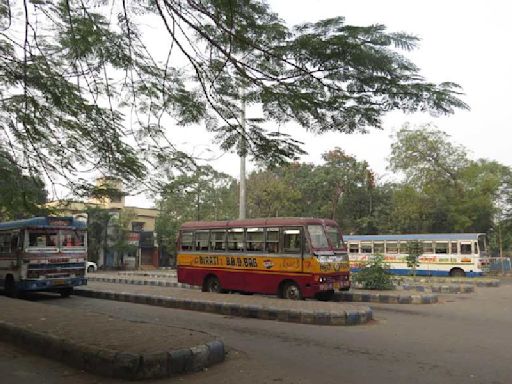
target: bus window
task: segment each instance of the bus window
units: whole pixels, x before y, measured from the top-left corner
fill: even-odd
[[[302,237],[301,232],[299,228],[284,228],[281,232],[283,248],[283,253],[301,253]]]
[[[181,250],[185,250],[189,251],[193,250],[193,232],[182,232],[181,235]]]
[[[195,234],[195,250],[200,251],[198,250],[204,251],[208,251],[209,247],[209,231],[205,230],[201,230],[203,231],[196,231]]]
[[[210,250],[215,251],[223,251],[226,249],[225,246],[225,231],[223,230],[213,230],[211,231],[210,242]]]
[[[264,248],[264,232],[263,228],[247,228],[246,233],[247,252],[263,252]]]
[[[372,253],[372,243],[370,242],[362,242],[361,245],[361,253],[368,253],[368,254]]]
[[[486,251],[486,246],[485,235],[479,235],[478,238],[479,251],[482,253]]]
[[[453,241],[449,244],[451,244],[451,254],[458,254],[458,243]]]
[[[329,247],[328,241],[324,231],[323,226],[319,225],[308,225],[308,230],[311,242],[311,245],[313,249],[324,249]]]
[[[340,233],[337,227],[330,226],[326,226],[326,233],[334,249],[344,249],[342,239],[340,235]]]
[[[85,246],[85,233],[81,232],[73,231],[61,231],[61,234],[60,239],[61,243],[60,246],[63,247],[81,247]]]
[[[478,254],[478,246],[477,242],[474,242],[473,244],[473,248],[474,254]]]
[[[434,243],[426,241],[428,242],[423,242],[423,253],[426,254],[432,254],[434,250],[433,249],[433,244]]]
[[[349,253],[359,253],[359,243],[349,243]]]
[[[460,246],[460,253],[466,255],[471,254],[472,252],[471,247],[471,243],[461,243]]]
[[[399,250],[400,254],[408,254],[408,242],[404,241],[401,241],[399,244]]]
[[[50,247],[56,247],[57,241],[58,236],[56,230],[55,232],[51,232],[31,230],[28,234],[29,236],[29,247],[35,247],[39,248]]]
[[[266,233],[266,251],[269,253],[278,253],[279,247],[279,228],[267,228]]]
[[[438,254],[447,254],[448,252],[448,242],[435,242],[435,253]]]
[[[0,234],[0,253],[9,253],[10,251],[10,243],[11,241],[10,236],[11,238],[10,234]]]
[[[386,242],[386,253],[391,254],[397,254],[398,252],[398,243],[396,242]]]
[[[228,248],[229,251],[244,251],[244,229],[242,228],[234,228],[228,230],[227,238]]]
[[[377,254],[384,254],[384,243],[382,242],[374,242],[374,253]]]

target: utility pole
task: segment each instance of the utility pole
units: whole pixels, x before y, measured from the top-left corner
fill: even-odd
[[[245,136],[246,122],[246,113],[245,90],[242,85],[240,92],[241,102],[241,113],[240,117],[241,129],[239,146],[240,164],[240,184],[239,215],[239,219],[246,219],[246,140]]]

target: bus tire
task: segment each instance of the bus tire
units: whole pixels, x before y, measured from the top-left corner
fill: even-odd
[[[60,290],[59,291],[59,295],[60,293],[61,297],[66,298],[73,294],[73,288],[71,287],[69,288],[64,288]]]
[[[223,289],[217,276],[213,275],[210,275],[205,278],[202,291],[204,292],[221,293],[226,293],[227,291]]]
[[[93,266],[92,265],[88,267],[87,270],[88,273],[93,273],[95,270]]]
[[[19,292],[17,288],[16,289],[16,284],[13,276],[11,275],[7,275],[5,281],[4,285],[4,289],[6,296],[13,298],[17,298],[19,296]]]
[[[315,298],[319,301],[329,301],[333,298],[335,293],[334,290],[328,290],[330,291],[326,291],[318,292],[315,296]]]
[[[294,282],[292,281],[288,281],[283,283],[280,296],[281,298],[291,300],[302,300],[303,298],[302,293],[299,286]]]
[[[453,277],[464,277],[466,276],[465,271],[460,268],[452,268],[449,273],[450,276]]]

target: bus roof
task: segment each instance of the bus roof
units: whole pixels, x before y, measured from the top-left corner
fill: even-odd
[[[87,226],[85,222],[76,219],[72,217],[50,217],[35,217],[31,218],[5,222],[0,222],[0,230],[6,230],[28,228],[48,228],[46,227],[59,228],[86,229]]]
[[[292,217],[279,217],[277,218],[260,218],[237,220],[213,221],[197,221],[187,222],[182,225],[180,229],[202,229],[223,228],[246,227],[262,227],[308,225],[321,224],[337,226],[337,224],[334,220],[314,218]]]
[[[345,235],[344,238],[345,241],[352,241],[356,240],[361,241],[402,241],[400,240],[409,241],[419,240],[423,241],[434,240],[432,241],[449,240],[478,240],[478,236],[485,235],[484,233],[440,233],[438,234],[412,234],[390,235]]]

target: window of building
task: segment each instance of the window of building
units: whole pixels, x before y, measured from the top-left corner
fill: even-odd
[[[376,254],[384,254],[384,242],[374,242],[374,246],[373,246],[375,255]]]
[[[300,228],[283,228],[281,232],[282,241],[283,247],[283,252],[286,253],[300,254],[302,249],[302,236]]]
[[[267,228],[266,233],[266,251],[269,253],[278,253],[279,249],[279,228]]]
[[[430,254],[434,253],[433,244],[434,243],[430,242],[426,241],[427,242],[423,242],[423,253],[426,254]]]
[[[9,253],[10,251],[11,235],[9,234],[0,234],[0,253]]]
[[[471,243],[461,243],[460,246],[460,253],[464,255],[468,255],[472,254]]]
[[[370,254],[372,253],[372,243],[370,242],[362,242],[361,245],[361,253],[365,253]]]
[[[349,253],[359,253],[359,243],[349,243]]]
[[[447,254],[448,252],[448,242],[436,242],[435,245],[435,253],[438,254]]]
[[[263,252],[264,248],[264,232],[263,228],[247,228],[246,232],[246,236],[247,252]]]
[[[191,232],[182,232],[181,235],[181,250],[189,251],[193,250],[193,232],[189,231]]]
[[[110,197],[110,201],[113,203],[121,203],[122,201],[122,197],[119,195],[114,195]]]
[[[225,244],[225,236],[226,232],[223,230],[212,230],[210,234],[210,250],[215,251],[223,251],[226,249]]]
[[[209,243],[209,231],[205,230],[201,230],[203,231],[196,231],[195,234],[195,250],[198,251],[208,251]]]
[[[244,250],[244,229],[242,228],[233,228],[228,230],[227,234],[227,238],[228,250],[231,251],[238,251],[243,252]]]
[[[132,222],[131,224],[133,233],[134,232],[142,232],[144,229],[144,222]]]
[[[386,253],[391,254],[397,254],[398,252],[398,242],[386,242]]]

